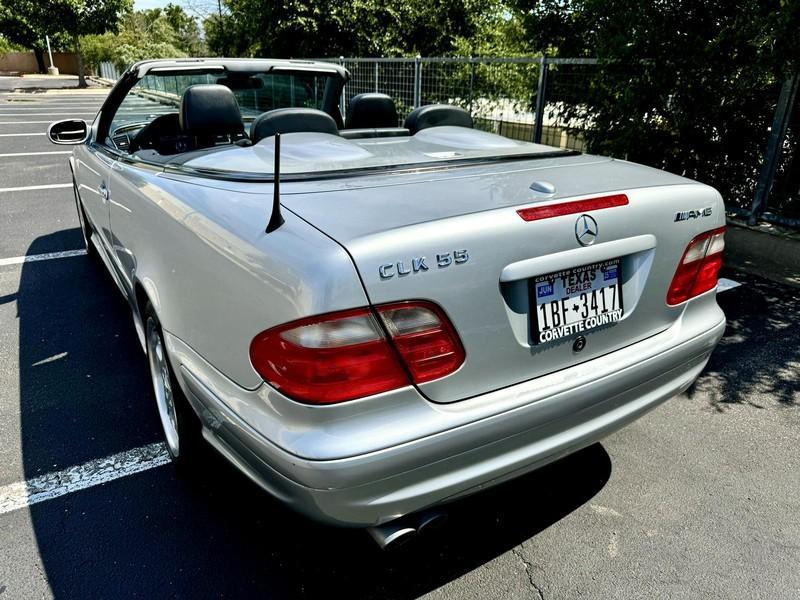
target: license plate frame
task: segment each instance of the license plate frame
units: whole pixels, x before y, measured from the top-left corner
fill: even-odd
[[[528,279],[530,326],[531,341],[534,346],[578,336],[619,321],[625,315],[622,288],[622,258],[613,258],[541,275]]]

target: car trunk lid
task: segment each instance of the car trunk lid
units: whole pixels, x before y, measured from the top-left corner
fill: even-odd
[[[668,307],[665,300],[667,289],[687,242],[700,231],[714,227],[722,213],[718,194],[712,189],[671,174],[630,163],[582,155],[522,163],[463,168],[440,174],[411,174],[354,179],[324,193],[309,193],[313,186],[332,182],[305,183],[303,191],[294,185],[282,199],[282,204],[342,244],[352,257],[373,305],[412,299],[429,300],[441,306],[456,328],[466,351],[466,360],[457,372],[418,387],[432,402],[453,402],[525,381],[601,356],[661,332],[677,319],[684,307]],[[622,318],[586,332],[574,331],[555,340],[537,341],[534,292],[536,277],[612,260],[619,275],[624,310]],[[516,212],[521,209],[611,194],[627,196],[623,205],[527,221]],[[576,228],[583,213],[596,221],[596,237],[590,246],[577,242]],[[675,222],[675,212],[699,207],[713,206],[713,219]],[[579,333],[585,337],[585,346],[576,351],[575,341]]]

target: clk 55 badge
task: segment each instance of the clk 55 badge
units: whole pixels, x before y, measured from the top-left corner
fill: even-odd
[[[387,263],[380,265],[378,269],[380,278],[384,280],[392,279],[396,275],[401,277],[414,273],[429,271],[432,266],[440,269],[448,267],[455,264],[461,264],[466,263],[469,259],[468,251],[465,249],[451,252],[446,252],[435,255],[435,260],[430,260],[426,257],[414,257],[408,263],[405,261],[398,261],[395,263]]]

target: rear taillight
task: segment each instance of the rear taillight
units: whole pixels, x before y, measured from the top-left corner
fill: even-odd
[[[722,264],[722,253],[724,249],[724,236],[725,228],[723,227],[699,235],[692,240],[687,247],[682,257],[671,283],[666,300],[668,305],[677,305],[716,287],[718,274]]]
[[[334,313],[297,321],[262,332],[251,342],[250,355],[254,368],[268,383],[289,397],[312,404],[330,404],[372,395],[416,383],[422,383],[442,377],[456,370],[464,360],[464,350],[449,321],[439,308],[430,303],[414,301],[378,306],[374,311],[366,308]]]
[[[438,307],[430,303],[416,302],[406,302],[376,307],[377,311],[391,337],[393,344],[402,358],[414,382],[422,383],[437,379],[453,372],[464,362],[465,353],[459,339],[448,319]]]

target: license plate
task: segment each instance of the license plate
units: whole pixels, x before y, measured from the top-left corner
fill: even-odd
[[[582,266],[529,279],[529,293],[533,327],[532,338],[534,345],[580,334],[602,326],[619,321],[623,315],[621,266],[619,258]]]

